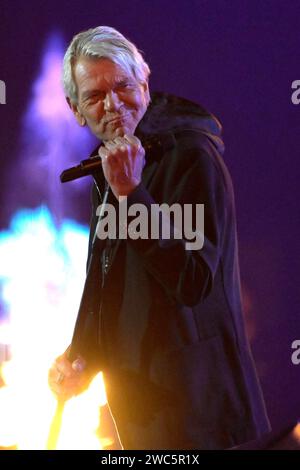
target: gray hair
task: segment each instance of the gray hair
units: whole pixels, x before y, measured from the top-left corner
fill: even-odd
[[[63,62],[63,85],[65,94],[72,102],[77,102],[77,89],[73,74],[73,68],[77,60],[82,56],[99,59],[104,58],[109,59],[120,66],[135,77],[138,82],[142,82],[147,81],[150,74],[149,65],[145,62],[141,53],[132,42],[125,38],[122,34],[112,27],[106,26],[98,26],[98,27],[86,30],[74,36],[65,54]]]

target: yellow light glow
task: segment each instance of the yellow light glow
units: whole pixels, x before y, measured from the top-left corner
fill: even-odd
[[[14,445],[23,450],[45,450],[50,427],[56,408],[56,399],[48,387],[47,378],[48,367],[44,366],[44,373],[38,373],[36,368],[29,367],[26,363],[22,364],[13,360],[6,363],[3,369],[3,375],[7,386],[0,388],[0,412],[1,416],[0,427],[0,445],[6,447]],[[78,449],[95,450],[103,448],[96,432],[99,425],[99,410],[106,402],[106,398],[102,374],[97,374],[87,391],[78,396],[71,399],[65,404],[60,432],[56,449]]]

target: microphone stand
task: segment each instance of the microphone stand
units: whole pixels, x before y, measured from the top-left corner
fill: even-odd
[[[47,450],[56,450],[61,428],[64,408],[66,400],[58,397],[55,411],[50,425],[46,447]],[[87,270],[86,278],[82,296],[82,300],[85,296],[85,292],[87,289],[87,281],[92,270],[93,260],[94,259],[98,228],[104,215],[109,191],[109,186],[107,185],[103,198],[98,220],[93,238],[90,258]],[[76,335],[80,325],[76,324],[74,331],[72,340],[67,355],[70,362],[72,362],[77,358],[79,350],[76,346]],[[88,313],[85,307],[85,302],[81,301],[77,318],[80,318],[82,323]],[[63,381],[63,375],[58,379],[58,383]],[[99,194],[100,192],[96,180],[94,180]]]

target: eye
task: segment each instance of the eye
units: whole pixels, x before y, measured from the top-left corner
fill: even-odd
[[[98,96],[92,96],[90,97],[86,100],[88,104],[92,104],[96,102],[98,98],[96,97]]]
[[[89,94],[84,100],[85,104],[90,105],[92,105],[96,103],[100,100],[104,98],[103,93],[96,92],[98,93]]]
[[[122,90],[124,89],[128,89],[132,87],[132,84],[130,82],[124,81],[122,82],[121,82],[116,85],[116,89]]]

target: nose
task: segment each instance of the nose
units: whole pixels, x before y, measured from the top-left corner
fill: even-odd
[[[115,92],[111,90],[106,95],[104,102],[104,107],[105,111],[114,112],[119,110],[120,109],[121,103],[118,96]]]

